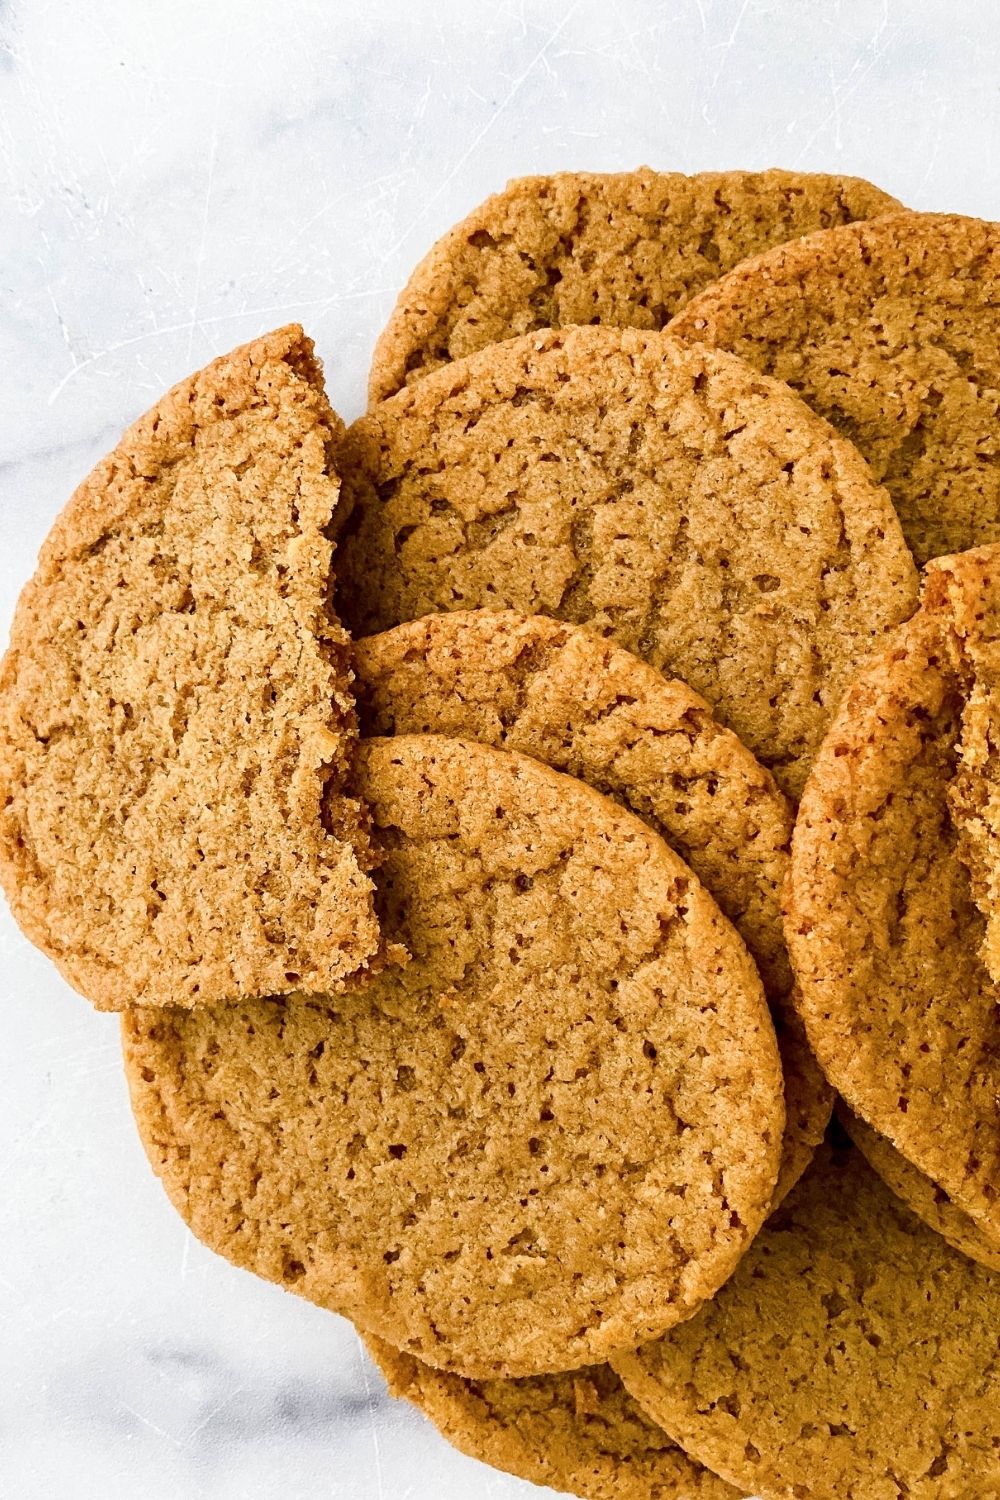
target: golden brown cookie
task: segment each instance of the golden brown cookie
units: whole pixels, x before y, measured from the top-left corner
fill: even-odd
[[[331,989],[365,965],[378,947],[365,819],[343,787],[356,734],[347,638],[330,607],[328,524],[339,493],[330,455],[343,426],[328,405],[311,342],[292,325],[233,352],[180,384],[134,425],[75,493],[42,548],[37,572],[21,596],[0,678],[0,877],[18,923],[71,982],[103,1010],[131,1003],[188,1005],[298,988]]]
[[[730,1281],[700,1314],[659,1341],[613,1361],[631,1395],[692,1455],[761,1500],[900,1500],[953,1500],[1000,1495],[1000,1277],[961,1255],[899,1203],[855,1151],[832,1153],[825,1149],[756,1241]]]
[[[818,1062],[850,1107],[975,1221],[979,1232],[1000,1248],[1000,1116],[997,1109],[998,993],[980,956],[988,930],[966,865],[969,729],[979,733],[983,654],[991,657],[1000,619],[1000,548],[984,548],[929,565],[921,610],[865,669],[845,697],[805,789],[796,826],[786,902],[786,936],[798,983],[797,1000]]]
[[[780,903],[793,821],[792,809],[768,773],[733,734],[716,723],[707,704],[678,680],[669,680],[631,654],[584,629],[511,612],[474,611],[429,616],[355,643],[356,688],[363,729],[369,734],[434,733],[457,736],[528,754],[609,794],[644,819],[688,863],[736,927],[760,969],[776,1025],[784,1075],[787,1124],[776,1198],[783,1197],[807,1166],[830,1118],[832,1094],[808,1048],[801,1022],[788,999],[791,977],[783,939]]]
[[[992,1270],[1000,1270],[1000,1249],[978,1230],[975,1221],[952,1203],[944,1192],[909,1162],[886,1140],[840,1103],[836,1111],[852,1140],[884,1182],[914,1213],[958,1250]]]
[[[925,586],[925,604],[947,622],[949,646],[964,697],[954,779],[949,789],[949,810],[957,833],[959,854],[968,872],[973,896],[987,924],[979,952],[992,979],[1000,984],[1000,725],[1000,545],[941,560],[940,566],[928,570]]]
[[[689,683],[773,772],[784,790],[796,795],[837,699],[859,662],[915,604],[916,577],[891,505],[855,452],[790,393],[722,352],[686,347],[659,334],[609,328],[578,328],[523,337],[442,369],[374,409],[351,429],[339,455],[345,496],[338,568],[340,609],[356,637],[437,611],[484,607],[545,614],[590,627]]]
[[[899,208],[898,201],[859,178],[782,171],[706,173],[691,177],[642,169],[620,174],[567,173],[514,180],[445,235],[413,272],[376,347],[368,391],[373,404],[441,365],[508,338],[546,327],[599,323],[653,330],[661,328],[689,297],[742,260],[774,244],[822,228]]]
[[[472,1377],[534,1374],[594,1362],[689,1315],[727,1278],[762,1222],[775,1184],[784,1122],[779,1058],[759,976],[739,937],[688,867],[644,824],[593,789],[523,756],[436,736],[405,736],[361,745],[356,790],[371,809],[380,847],[379,903],[384,932],[412,953],[409,965],[385,970],[339,996],[292,997],[189,1010],[137,1011],[124,1018],[126,1064],[138,1125],[152,1163],[193,1232],[233,1261],[354,1319],[360,1327],[429,1362]]]
[[[894,500],[908,542],[918,561],[1000,540],[1000,225],[951,215],[900,212],[868,222],[832,228],[775,248],[737,268],[691,301],[670,325],[670,333],[732,350],[761,371],[787,381],[813,408],[856,444]]]
[[[609,1365],[587,1366],[573,1372],[513,1380],[470,1381],[435,1369],[371,1336],[364,1341],[395,1396],[409,1400],[424,1412],[454,1446],[469,1456],[530,1481],[591,1500],[738,1500],[739,1492],[687,1456],[632,1400]]]

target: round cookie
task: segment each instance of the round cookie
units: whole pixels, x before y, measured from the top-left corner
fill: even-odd
[[[1000,1495],[1000,1278],[954,1250],[896,1200],[855,1150],[835,1153],[826,1148],[748,1252],[733,1277],[699,1315],[655,1343],[613,1360],[629,1392],[691,1455],[760,1500],[899,1500],[946,1500]]]
[[[855,452],[781,385],[764,379],[723,352],[687,347],[662,335],[608,328],[576,328],[513,340],[436,372],[378,407],[351,428],[337,459],[345,482],[338,555],[339,606],[355,637],[430,613],[480,607],[545,614],[590,627],[691,684],[773,773],[784,790],[796,796],[833,708],[859,662],[915,604],[917,579],[891,506]]]
[[[797,980],[795,995],[812,1047],[827,1077],[852,1109],[974,1221],[980,1234],[1000,1248],[1000,1117],[997,1110],[996,1060],[1000,1046],[997,992],[982,957],[991,929],[977,907],[969,868],[980,848],[969,838],[969,780],[984,777],[974,764],[983,747],[968,735],[986,732],[979,716],[984,671],[979,651],[994,652],[1000,599],[1000,548],[985,548],[928,565],[922,609],[869,664],[847,694],[817,759],[799,810],[786,895],[786,937]]]
[[[325,533],[340,489],[328,460],[343,426],[328,405],[311,341],[294,325],[234,351],[177,386],[137,422],[77,490],[43,545],[37,572],[21,595],[0,674],[0,878],[17,922],[71,982],[103,1010],[133,1003],[187,1005],[297,988],[332,989],[366,965],[378,948],[365,817],[343,788],[356,735],[346,634],[329,607],[331,545]]]
[[[361,725],[367,734],[434,733],[456,736],[527,754],[612,796],[643,818],[693,869],[742,936],[761,973],[777,1028],[785,1085],[786,1127],[776,1200],[781,1199],[806,1168],[829,1120],[833,1096],[809,1049],[802,1024],[789,1000],[791,977],[782,934],[781,897],[793,821],[792,807],[738,738],[715,721],[707,704],[677,679],[669,680],[628,652],[582,628],[511,612],[472,611],[429,616],[356,643],[354,663]]]
[[[364,1340],[394,1395],[408,1400],[422,1410],[454,1446],[469,1456],[530,1481],[592,1500],[737,1500],[740,1493],[689,1457],[634,1403],[609,1365],[585,1366],[574,1372],[514,1380],[472,1381],[438,1371],[374,1338]]]
[[[901,212],[871,221],[833,228],[775,248],[741,266],[693,299],[671,323],[670,333],[731,350],[762,371],[786,381],[816,410],[856,444],[894,500],[907,540],[918,562],[1000,539],[1000,225],[958,216]]]
[[[780,1063],[759,977],[741,940],[687,866],[639,820],[582,783],[522,756],[432,735],[362,743],[355,790],[371,808],[380,848],[379,907],[384,932],[413,955],[338,996],[300,996],[167,1012],[136,1010],[123,1022],[127,1072],[140,1132],[154,1168],[195,1234],[231,1260],[352,1318],[361,1328],[431,1363],[472,1377],[535,1374],[596,1361],[691,1314],[729,1275],[763,1220],[776,1180],[783,1122]]]
[[[840,1103],[837,1113],[849,1135],[869,1164],[896,1195],[927,1224],[958,1250],[992,1270],[1000,1270],[1000,1249],[978,1230],[974,1220],[950,1202],[946,1194],[913,1166],[887,1141]]]
[[[595,323],[660,329],[690,296],[741,261],[773,244],[822,228],[898,208],[898,201],[859,178],[782,171],[706,173],[691,177],[642,169],[620,174],[565,173],[514,180],[446,234],[413,272],[375,349],[369,383],[372,405],[441,365],[508,338],[546,327]]]

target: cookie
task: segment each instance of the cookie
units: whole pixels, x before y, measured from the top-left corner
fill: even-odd
[[[469,1456],[534,1483],[593,1500],[736,1500],[740,1493],[690,1458],[634,1403],[609,1365],[586,1366],[574,1372],[514,1380],[469,1381],[437,1370],[370,1337],[365,1342],[394,1396],[407,1399],[421,1409],[455,1447]]]
[[[413,954],[409,965],[386,969],[340,996],[300,996],[167,1012],[139,1010],[124,1018],[126,1064],[136,1117],[151,1162],[195,1234],[231,1260],[352,1318],[361,1328],[430,1363],[473,1377],[538,1374],[592,1362],[689,1316],[728,1277],[762,1221],[776,1181],[783,1121],[780,1064],[762,987],[743,943],[686,864],[638,819],[582,783],[520,755],[431,735],[362,742],[356,791],[371,809],[383,859],[378,876],[382,931]]]
[[[442,369],[374,409],[350,430],[339,455],[345,496],[338,556],[339,607],[354,636],[376,632],[427,613],[481,607],[545,614],[590,627],[689,683],[773,773],[784,790],[795,796],[836,701],[860,661],[915,604],[916,577],[887,495],[874,486],[858,455],[784,388],[723,353],[686,347],[659,334],[604,328],[578,328],[523,337]]]
[[[598,323],[658,330],[692,295],[746,257],[800,234],[899,208],[898,201],[859,178],[782,171],[707,173],[691,177],[642,169],[620,174],[566,173],[515,180],[476,209],[436,244],[411,276],[376,347],[368,386],[372,405],[439,366],[506,339],[546,327]]]
[[[895,1199],[858,1153],[823,1151],[719,1294],[698,1316],[651,1345],[613,1361],[631,1395],[693,1456],[760,1500],[807,1496],[812,1500],[942,1500],[997,1495],[1000,1440],[1000,1278],[954,1250]]]
[[[802,800],[794,837],[786,904],[786,936],[798,984],[795,994],[812,1047],[826,1075],[851,1108],[970,1217],[994,1246],[1000,1247],[1000,1118],[997,1110],[996,1063],[1000,1042],[996,990],[982,957],[989,933],[966,862],[968,774],[979,748],[980,647],[991,655],[1000,598],[1000,548],[985,548],[929,565],[922,608],[862,673],[848,693],[819,755]]]
[[[979,952],[993,981],[1000,984],[1000,758],[997,747],[1000,742],[1000,546],[974,550],[941,562],[928,572],[925,587],[925,605],[944,621],[953,662],[964,696],[954,779],[949,790],[949,810],[956,830],[959,855],[969,874],[973,897],[986,923]]]
[[[330,455],[343,427],[328,405],[311,342],[293,325],[236,350],[180,384],[134,425],[75,493],[42,548],[37,572],[22,594],[0,674],[0,879],[21,928],[99,1008],[214,1003],[239,995],[334,988],[366,965],[378,948],[366,820],[343,786],[356,733],[347,636],[330,608],[328,524],[339,493]]]
[[[793,819],[791,807],[771,778],[733,734],[714,721],[709,706],[680,681],[668,679],[626,651],[581,628],[510,612],[472,611],[429,616],[356,643],[354,660],[361,727],[369,734],[440,733],[519,751],[585,781],[637,813],[688,863],[741,934],[761,973],[777,1028],[785,1082],[786,1128],[777,1197],[784,1196],[808,1164],[830,1117],[832,1094],[808,1048],[802,1024],[788,999],[791,979],[782,933],[781,899]]]
[[[761,371],[787,381],[810,405],[856,444],[894,500],[907,541],[918,561],[1000,540],[1000,226],[959,216],[901,212],[868,222],[839,226],[775,248],[737,268],[693,299],[670,324],[670,333],[732,350]]]
[[[944,1192],[914,1167],[887,1141],[841,1104],[836,1111],[852,1140],[872,1167],[887,1185],[914,1213],[958,1250],[992,1270],[1000,1270],[1000,1249],[978,1230],[974,1220],[953,1204]]]

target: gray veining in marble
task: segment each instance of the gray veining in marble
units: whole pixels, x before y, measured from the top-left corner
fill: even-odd
[[[782,165],[863,173],[917,207],[1000,214],[1000,48],[994,7],[981,0],[954,7],[931,0],[268,0],[166,0],[4,0],[0,7],[0,629],[4,630],[45,531],[68,493],[123,427],[170,383],[215,354],[288,318],[300,318],[318,341],[334,402],[348,419],[361,411],[370,346],[410,268],[441,231],[510,175],[569,167],[616,170],[643,162],[681,170]],[[0,909],[0,987],[5,1027],[0,1076],[0,1492],[13,1500],[199,1500],[509,1497],[543,1493],[454,1455],[421,1419],[389,1399],[347,1324],[217,1261],[185,1232],[148,1170],[131,1126],[113,1018],[94,1016],[22,938]]]

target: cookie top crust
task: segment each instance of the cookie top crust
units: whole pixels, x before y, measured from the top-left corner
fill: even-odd
[[[370,1336],[364,1342],[395,1396],[407,1399],[425,1413],[451,1444],[469,1456],[534,1483],[594,1500],[738,1500],[739,1492],[686,1455],[632,1400],[609,1365],[587,1366],[568,1373],[509,1380],[470,1381],[435,1369]]]
[[[1000,1247],[980,1232],[974,1220],[953,1204],[943,1190],[911,1164],[886,1140],[839,1102],[837,1108],[837,1117],[868,1163],[902,1202],[952,1246],[989,1269],[1000,1271]]]
[[[438,371],[378,407],[351,428],[337,457],[345,484],[338,553],[339,607],[354,636],[372,633],[425,614],[468,608],[510,608],[586,625],[690,684],[772,772],[785,791],[796,796],[839,696],[862,659],[916,606],[916,574],[888,497],[853,450],[789,391],[721,351],[686,346],[659,334],[609,328],[576,328],[513,340]]]
[[[699,294],[670,323],[671,334],[732,350],[761,371],[784,380],[859,449],[892,496],[907,540],[918,562],[1000,540],[1000,225],[955,215],[901,212],[816,233],[751,259]]]
[[[188,1010],[130,1012],[123,1023],[126,1066],[140,1134],[171,1198],[199,1238],[233,1261],[354,1319],[361,1329],[429,1362],[471,1377],[537,1374],[596,1361],[691,1314],[729,1275],[764,1218],[776,1181],[783,1123],[780,1062],[759,976],[739,937],[688,867],[638,819],[587,786],[521,755],[431,735],[362,742],[356,790],[370,808],[383,861],[378,874],[382,930],[413,954],[407,966],[385,969],[342,995],[286,998]]]
[[[777,1031],[785,1084],[786,1127],[776,1199],[783,1196],[806,1168],[829,1120],[833,1096],[808,1047],[802,1023],[789,999],[791,976],[782,931],[781,901],[794,815],[789,801],[737,737],[715,720],[707,703],[678,679],[669,679],[628,652],[585,629],[543,617],[482,610],[429,616],[357,642],[353,656],[362,729],[368,734],[435,733],[456,736],[527,754],[608,794],[644,819],[691,867],[741,934],[761,973]]]
[[[899,208],[898,201],[860,178],[784,171],[706,173],[692,176],[641,169],[619,174],[565,173],[519,179],[485,201],[440,240],[413,272],[375,348],[368,393],[373,405],[441,365],[508,338],[545,327],[598,323],[658,330],[695,293],[742,260],[774,244],[812,231]]]
[[[814,1500],[944,1500],[1000,1494],[997,1455],[1000,1438],[1000,1278],[957,1252],[895,1199],[857,1151],[833,1153],[827,1148],[762,1232],[731,1280],[699,1315],[655,1343],[613,1360],[629,1392],[686,1450],[748,1493],[770,1500],[802,1495]]]
[[[77,490],[42,547],[37,573],[22,593],[0,675],[0,877],[18,924],[98,1008],[213,1003],[242,995],[335,987],[367,964],[378,948],[365,815],[343,788],[356,735],[347,637],[330,606],[328,525],[340,491],[331,456],[343,427],[326,400],[311,341],[292,325],[236,350],[175,387],[129,431]]]
[[[995,939],[989,826],[994,755],[982,713],[991,691],[989,675],[1000,602],[1000,548],[992,546],[935,562],[928,567],[922,608],[862,673],[847,694],[817,759],[800,806],[786,896],[786,937],[797,980],[795,995],[814,1051],[827,1076],[853,1110],[976,1222],[979,1231],[1000,1248],[1000,1143],[995,1062],[1000,1044],[996,987],[987,970]]]
[[[986,923],[980,954],[993,981],[1000,984],[1000,737],[1000,546],[972,550],[940,561],[926,571],[923,608],[941,621],[954,672],[963,694],[961,728],[956,747],[955,775],[949,790],[949,810],[956,832],[959,855],[969,874],[972,895]]]

